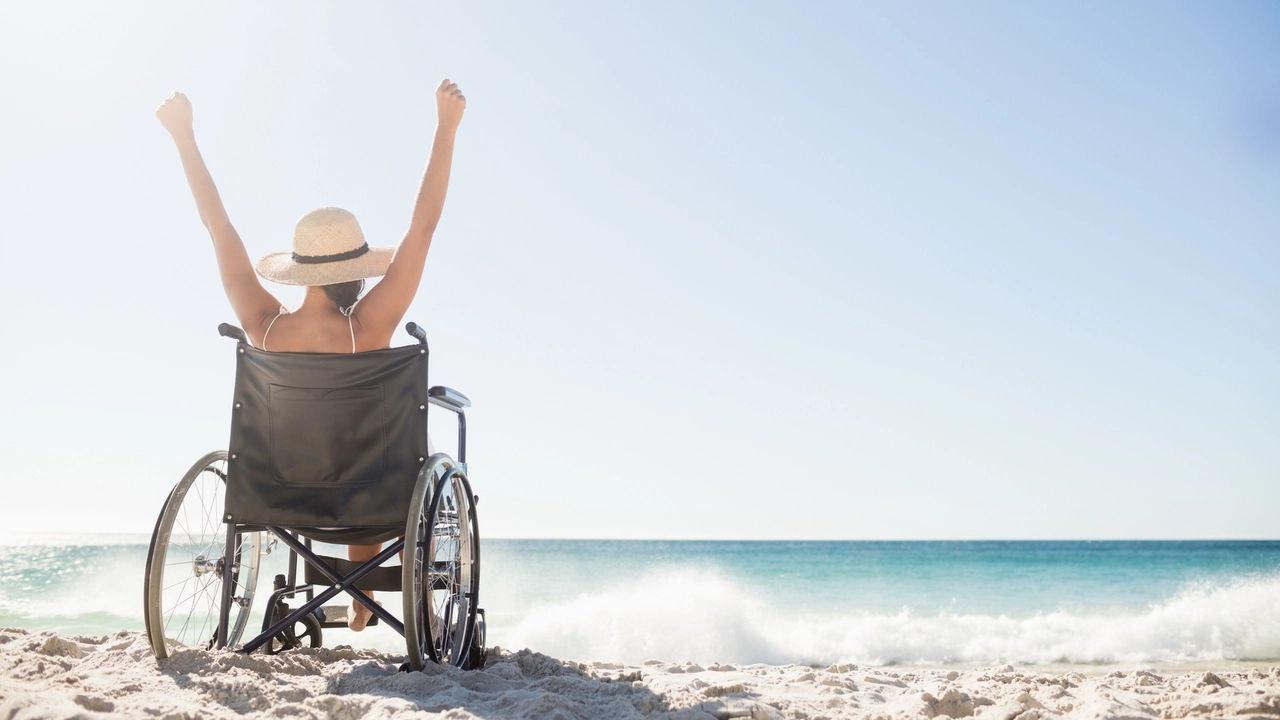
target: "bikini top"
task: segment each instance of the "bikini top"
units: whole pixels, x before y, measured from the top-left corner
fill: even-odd
[[[282,307],[276,317],[270,322],[266,331],[263,337],[261,350],[266,351],[267,338],[274,323],[281,316],[287,312],[285,308]],[[352,354],[356,354],[356,347],[354,335],[354,328],[352,318],[354,309],[354,305],[347,314],[352,344]]]

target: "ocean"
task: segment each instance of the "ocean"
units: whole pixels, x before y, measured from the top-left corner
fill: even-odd
[[[563,659],[640,663],[647,659],[700,662],[800,664],[1126,664],[1280,660],[1280,541],[860,542],[525,540],[489,539],[482,542],[481,604],[487,611],[490,645],[533,649]],[[147,536],[7,537],[0,546],[0,625],[91,636],[142,627],[142,578]],[[384,627],[365,631],[325,630],[325,645],[347,644],[403,653],[402,639]],[[284,572],[284,547],[263,559],[259,603],[276,572]],[[399,616],[399,595],[386,594],[378,597]]]

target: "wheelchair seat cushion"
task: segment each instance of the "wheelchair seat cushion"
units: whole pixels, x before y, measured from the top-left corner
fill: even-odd
[[[427,355],[422,345],[352,354],[272,353],[239,344],[228,468],[225,513],[233,523],[294,527],[309,536],[340,534],[334,528],[403,529],[408,502],[420,468],[428,453],[426,410],[428,404]]]

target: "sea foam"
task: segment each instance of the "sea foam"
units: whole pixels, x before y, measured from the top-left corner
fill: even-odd
[[[952,613],[920,614],[906,608],[891,614],[863,612],[800,614],[770,604],[767,597],[703,570],[663,570],[567,602],[532,609],[510,632],[495,631],[495,640],[508,647],[532,647],[557,657],[634,663],[653,658],[676,661],[823,665],[838,662],[865,664],[1123,663],[1269,659],[1280,658],[1280,575],[1239,579],[1222,585],[1195,585],[1140,612],[1089,613],[1047,612],[1026,617]]]

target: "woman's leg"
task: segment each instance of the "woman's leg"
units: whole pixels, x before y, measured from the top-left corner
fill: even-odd
[[[352,600],[352,609],[348,616],[348,627],[352,630],[358,632],[363,630],[372,616],[372,612],[359,602]],[[359,562],[367,561],[375,557],[382,549],[382,545],[348,545],[348,560]],[[365,591],[367,596],[372,600],[374,594],[370,591]]]
[[[363,630],[372,616],[372,612],[363,605],[353,600],[352,609],[348,616],[348,625],[351,630],[359,632]],[[382,550],[382,545],[348,545],[348,558],[353,561],[362,562],[372,559]],[[427,443],[428,447],[428,455],[435,455],[435,448],[431,437],[428,433]],[[374,592],[366,591],[366,595],[372,600]],[[400,553],[400,559],[403,564],[404,549]]]

